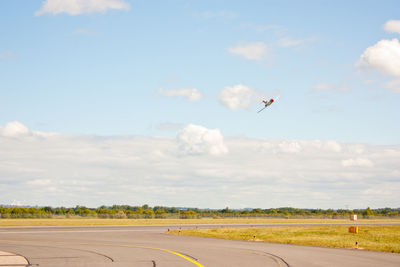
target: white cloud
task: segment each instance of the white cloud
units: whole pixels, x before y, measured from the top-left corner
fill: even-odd
[[[182,96],[187,98],[190,101],[197,101],[203,98],[203,96],[200,91],[195,88],[187,88],[175,90],[168,90],[161,88],[157,91],[161,94],[170,97]]]
[[[314,140],[309,143],[309,146],[313,147],[321,151],[326,152],[332,152],[337,153],[342,151],[342,145],[338,142],[333,140],[323,141],[318,140]]]
[[[219,94],[218,98],[221,104],[225,105],[227,107],[232,110],[236,110],[240,108],[248,108],[251,103],[257,99],[261,97],[261,93],[257,92],[256,90],[241,84],[239,84],[232,87],[228,86],[224,87]]]
[[[367,69],[371,69],[379,71],[381,73],[394,77],[394,79],[385,83],[384,87],[391,89],[391,91],[396,93],[400,93],[400,43],[398,39],[395,38],[391,40],[382,40],[373,46],[367,48],[361,56],[359,61],[356,63],[356,67]]]
[[[262,42],[253,42],[255,43],[251,43],[240,45],[233,47],[227,49],[230,53],[244,57],[245,59],[252,60],[261,60],[266,54],[268,50],[266,45]]]
[[[31,205],[73,206],[82,205],[93,207],[116,204],[181,206],[223,208],[223,204],[230,207],[279,207],[293,205],[297,207],[322,208],[342,208],[349,204],[353,207],[400,207],[400,145],[378,146],[374,145],[316,140],[282,140],[223,137],[219,130],[213,130],[197,125],[187,125],[175,138],[128,136],[99,136],[54,134],[30,130],[23,126],[9,132],[12,137],[3,135],[4,128],[12,129],[4,124],[0,131],[0,188],[1,202],[6,205],[15,202]],[[14,121],[6,125],[19,125]]]
[[[284,141],[278,145],[281,151],[285,153],[297,153],[301,152],[302,148],[299,142],[293,141]]]
[[[373,46],[367,48],[361,56],[359,61],[357,64],[358,67],[369,68],[377,70],[385,74],[400,77],[400,45],[399,40],[395,38],[391,40],[382,40]]]
[[[27,184],[30,185],[36,185],[40,186],[49,185],[53,182],[49,179],[33,179],[35,180],[28,181]]]
[[[16,137],[29,136],[31,133],[29,129],[23,124],[17,121],[7,123],[4,127],[0,127],[0,135],[7,137]]]
[[[54,15],[65,13],[72,15],[87,14],[99,12],[104,13],[109,9],[124,10],[128,10],[131,6],[123,0],[46,0],[42,5],[41,9],[34,13],[38,16],[48,13]]]
[[[202,126],[190,124],[179,133],[178,138],[179,145],[184,154],[188,154],[193,155],[201,154],[222,155],[228,153],[228,150],[224,142],[224,139],[219,129],[208,129]]]
[[[347,147],[349,152],[353,154],[361,154],[365,153],[366,150],[365,145],[359,144],[354,144],[352,145],[348,145],[348,147]]]
[[[341,152],[342,150],[342,146],[336,141],[330,140],[325,142],[324,142],[322,146],[323,149],[334,152]]]
[[[326,141],[315,140],[311,141],[291,140],[282,140],[284,141],[264,142],[260,147],[261,151],[267,151],[271,153],[277,154],[284,153],[298,153],[302,152],[313,153],[337,153],[341,152],[343,148],[341,144],[337,142],[332,140]]]
[[[342,165],[345,167],[373,167],[374,165],[372,161],[366,158],[349,158],[351,159],[342,160]]]
[[[391,33],[400,33],[400,20],[390,20],[386,22],[384,26],[384,30]]]

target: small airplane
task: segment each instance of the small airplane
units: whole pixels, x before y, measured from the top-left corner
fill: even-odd
[[[271,98],[269,101],[263,100],[263,102],[265,105],[265,107],[264,107],[256,113],[259,113],[260,112],[269,106],[274,102],[274,99]]]

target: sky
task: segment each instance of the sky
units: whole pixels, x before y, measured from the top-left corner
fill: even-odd
[[[0,204],[68,206],[83,205],[91,207],[116,204],[213,208],[266,208],[290,206],[300,208],[361,208],[400,207],[400,106],[400,4],[396,1],[222,1],[54,0],[5,0],[0,2]],[[273,104],[258,114],[264,100],[275,99]]]

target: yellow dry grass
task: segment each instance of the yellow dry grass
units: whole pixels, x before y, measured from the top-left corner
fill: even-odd
[[[359,234],[348,233],[348,226],[320,226],[302,227],[292,226],[290,227],[247,228],[229,228],[207,229],[202,229],[174,231],[168,232],[171,234],[179,234],[195,236],[230,239],[236,240],[257,241],[280,243],[318,246],[344,248],[356,248],[356,242],[358,242],[358,249],[362,249],[389,252],[400,253],[400,226],[359,226]]]

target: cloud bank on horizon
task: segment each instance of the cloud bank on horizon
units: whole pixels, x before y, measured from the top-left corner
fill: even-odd
[[[258,1],[223,4],[207,0],[183,5],[180,1],[140,2],[124,0],[54,0],[30,1],[23,5],[17,1],[5,0],[0,5],[0,73],[4,74],[0,81],[0,205],[13,203],[62,206],[86,205],[139,204],[220,208],[268,207],[353,208],[400,206],[400,155],[398,118],[400,97],[400,19],[389,16],[399,3],[389,0],[383,5],[372,2],[361,5],[356,2],[336,1],[327,8],[312,4]],[[261,100],[280,97],[285,96],[265,112],[257,114],[256,109],[262,106]],[[303,15],[300,22],[293,13]],[[341,12],[344,4],[348,12]],[[374,12],[374,19],[366,16]]]
[[[398,183],[400,176],[398,165],[400,158],[400,145],[386,146],[376,146],[355,143],[347,144],[334,141],[257,139],[224,137],[219,130],[191,124],[183,127],[175,139],[166,137],[113,136],[109,137],[40,132],[31,130],[21,123],[14,120],[0,128],[0,175],[2,202],[11,203],[63,206],[85,205],[95,207],[104,204],[144,204],[159,205],[221,208],[227,206],[235,208],[293,206],[300,207],[343,208],[347,205],[351,208],[368,206],[379,207],[390,205],[398,206],[400,190]]]

